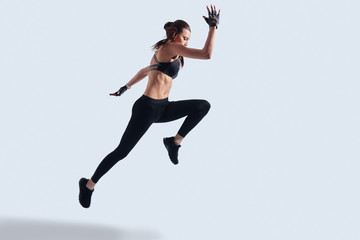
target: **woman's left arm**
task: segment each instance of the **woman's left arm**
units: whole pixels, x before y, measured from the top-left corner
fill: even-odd
[[[147,76],[148,76],[150,70],[150,66],[148,66],[146,67],[141,69],[126,85],[120,88],[117,92],[113,93],[110,93],[110,96],[121,96],[126,90],[132,88],[130,87],[137,83],[143,79]]]

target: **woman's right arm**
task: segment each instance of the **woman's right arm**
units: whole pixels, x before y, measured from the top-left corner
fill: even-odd
[[[149,75],[150,67],[151,66],[146,66],[148,67],[142,68],[129,82],[125,85],[129,88],[130,88],[135,84],[143,79],[147,76]]]
[[[111,96],[121,96],[126,90],[132,88],[130,87],[143,79],[147,76],[148,76],[150,70],[150,66],[148,66],[146,67],[141,69],[126,85],[120,88],[117,92],[108,94]]]

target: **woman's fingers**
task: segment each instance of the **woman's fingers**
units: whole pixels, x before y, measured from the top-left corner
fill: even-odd
[[[220,8],[218,13],[217,13],[216,6],[214,5],[210,5],[210,9],[207,5],[206,7],[209,15],[211,14],[220,14]],[[211,7],[211,12],[210,10]]]
[[[111,93],[108,95],[113,96],[117,96],[119,93],[119,91],[118,91],[114,93]]]

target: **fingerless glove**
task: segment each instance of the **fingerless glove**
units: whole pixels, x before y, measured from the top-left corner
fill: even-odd
[[[205,20],[209,26],[210,27],[215,26],[217,30],[220,18],[220,14],[215,11],[217,10],[211,10],[211,13],[209,10],[208,13],[209,17],[205,18]],[[215,19],[215,23],[214,21]]]
[[[115,96],[120,96],[128,89],[126,85],[122,87],[115,93]]]

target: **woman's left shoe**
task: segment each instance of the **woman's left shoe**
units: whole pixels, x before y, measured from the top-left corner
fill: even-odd
[[[181,146],[182,145],[176,145],[174,139],[174,137],[169,137],[171,138],[163,138],[163,142],[168,152],[168,154],[172,163],[176,165],[177,163],[178,165],[178,151]]]

